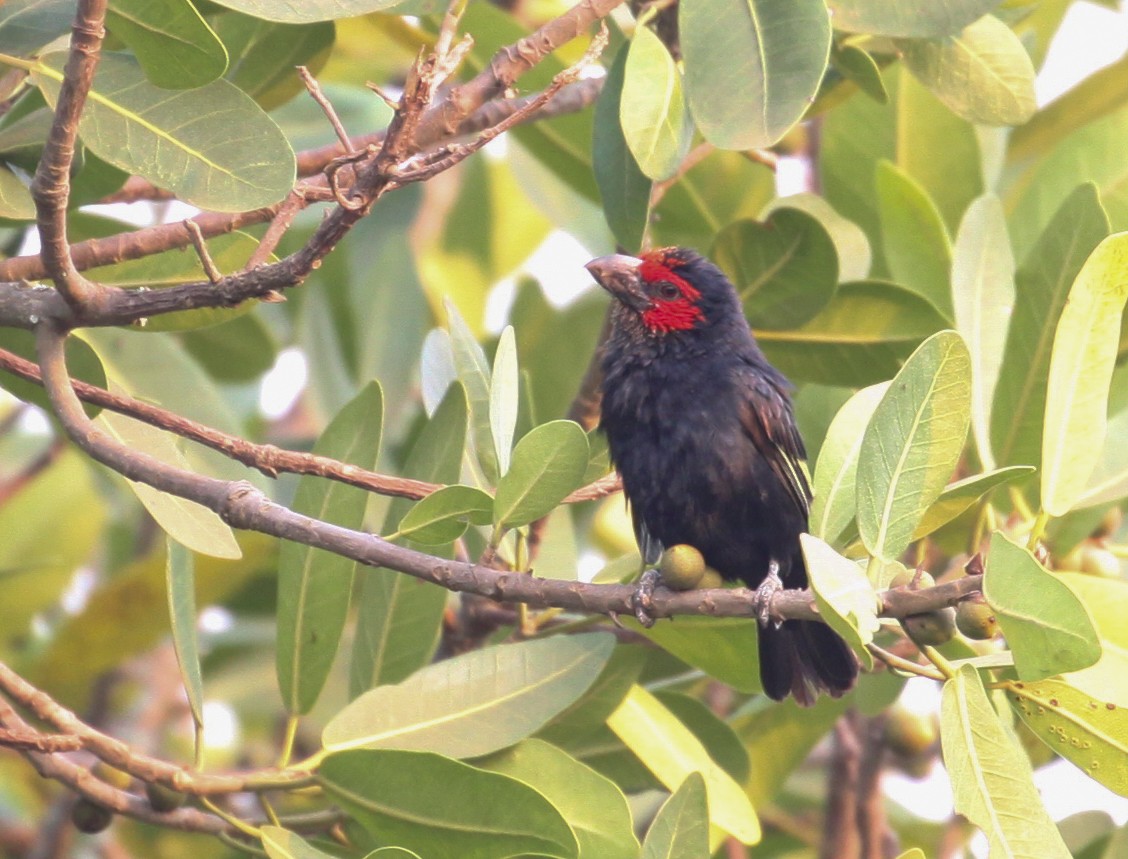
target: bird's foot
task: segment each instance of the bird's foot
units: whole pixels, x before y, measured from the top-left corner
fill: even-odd
[[[767,627],[770,621],[773,621],[773,602],[775,596],[784,586],[780,576],[779,564],[774,560],[770,560],[767,575],[754,594],[754,604],[756,608],[756,615],[761,626]],[[774,625],[778,628],[782,622],[775,618]]]
[[[653,607],[652,599],[655,588],[660,580],[660,573],[655,569],[651,568],[644,571],[637,582],[636,588],[631,600],[635,618],[643,627],[649,628],[655,625],[655,619],[652,613]]]

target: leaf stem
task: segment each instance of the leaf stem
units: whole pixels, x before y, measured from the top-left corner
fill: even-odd
[[[1038,545],[1044,534],[1047,525],[1050,519],[1050,515],[1043,510],[1039,510],[1034,522],[1028,539],[1026,548],[1032,552],[1036,550]]]
[[[279,757],[279,768],[284,769],[288,767],[292,756],[299,724],[299,717],[296,715],[290,715],[287,720],[283,742]]]
[[[950,662],[932,646],[924,645],[919,648],[922,654],[924,655],[935,665],[944,680],[952,679],[956,673]]]
[[[940,681],[944,681],[946,677],[940,672],[903,658],[875,644],[871,643],[866,647],[875,657],[895,671]]]
[[[261,833],[259,829],[249,824],[237,817],[229,813],[220,807],[208,797],[200,797],[201,805],[214,814],[245,835],[257,840],[261,838]]]

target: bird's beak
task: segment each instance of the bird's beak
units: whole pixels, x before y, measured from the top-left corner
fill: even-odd
[[[627,306],[639,312],[650,309],[652,302],[645,293],[639,271],[641,259],[621,254],[615,254],[594,259],[585,266],[596,281],[614,297]]]

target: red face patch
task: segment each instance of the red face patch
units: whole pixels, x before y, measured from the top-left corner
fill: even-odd
[[[696,303],[702,293],[674,271],[683,264],[665,248],[642,254],[639,273],[642,280],[649,285],[668,283],[674,286],[679,294],[668,298],[659,294],[651,296],[654,305],[640,315],[642,320],[650,330],[662,333],[690,330],[705,317]]]

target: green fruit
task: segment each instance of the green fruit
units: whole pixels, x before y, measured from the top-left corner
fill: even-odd
[[[665,586],[674,590],[688,590],[697,587],[705,573],[706,567],[703,555],[694,547],[687,544],[677,544],[663,551],[659,566],[662,582]]]
[[[994,611],[986,602],[982,594],[975,594],[960,602],[956,608],[955,622],[957,627],[962,634],[971,639],[978,640],[987,640],[993,638],[998,634],[999,626]]]
[[[105,830],[112,822],[113,814],[111,810],[84,797],[80,797],[72,808],[71,819],[73,824],[81,833],[94,834]]]
[[[1120,561],[1112,552],[1105,548],[1090,544],[1084,546],[1080,553],[1080,570],[1087,574],[1109,578],[1119,578],[1121,574]]]
[[[895,705],[888,710],[883,733],[884,742],[889,749],[897,754],[906,758],[916,758],[933,749],[939,738],[939,723],[936,713],[923,714],[914,712],[900,705]]]
[[[710,567],[706,567],[703,575],[697,586],[698,589],[720,588],[724,586],[724,581],[720,573],[716,570]]]
[[[922,570],[919,574],[919,578],[916,570],[907,570],[898,573],[890,583],[890,589],[900,587],[911,588],[915,578],[917,582],[915,590],[921,590],[933,587],[935,586],[935,579],[931,574]]]
[[[103,761],[99,761],[92,767],[92,773],[102,781],[119,790],[124,790],[128,789],[132,782],[132,776],[127,773],[108,764]]]
[[[182,806],[186,800],[186,795],[160,784],[154,783],[147,783],[145,789],[150,806],[157,812],[170,812]]]
[[[951,607],[939,610],[905,617],[901,622],[905,631],[913,642],[920,646],[939,646],[945,644],[953,638],[955,631],[955,611]]]

